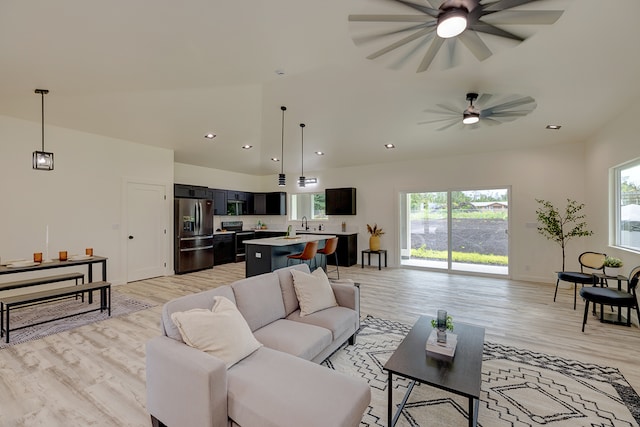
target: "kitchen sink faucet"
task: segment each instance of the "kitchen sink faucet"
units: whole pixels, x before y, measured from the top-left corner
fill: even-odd
[[[306,216],[303,216],[302,219],[302,228],[306,231],[308,231],[309,230],[308,223]]]

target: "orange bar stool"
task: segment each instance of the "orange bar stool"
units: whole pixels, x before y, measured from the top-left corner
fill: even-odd
[[[327,240],[326,239],[325,246],[317,251],[318,255],[323,255],[323,266],[326,273],[329,274],[329,272],[327,269],[327,259],[329,255],[334,255],[335,261],[336,269],[330,272],[337,271],[337,279],[339,279],[339,275],[338,260],[337,253],[338,237],[335,237]]]
[[[288,260],[287,261],[287,266],[291,260],[299,260],[300,263],[308,261],[311,270],[311,260],[314,260],[318,250],[318,241],[313,241],[311,242],[307,242],[303,252],[300,253],[287,255]]]

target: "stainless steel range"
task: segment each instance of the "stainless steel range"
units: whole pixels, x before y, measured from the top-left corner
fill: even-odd
[[[255,238],[255,232],[252,230],[243,230],[243,221],[225,221],[221,223],[222,229],[226,229],[228,231],[235,231],[235,246],[236,262],[244,261],[246,255],[244,241],[247,240],[251,240]]]

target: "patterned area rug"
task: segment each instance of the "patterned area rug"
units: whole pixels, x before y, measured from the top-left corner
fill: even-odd
[[[13,345],[42,338],[46,336],[58,333],[99,321],[132,313],[141,310],[153,307],[151,304],[134,299],[117,292],[112,289],[111,294],[111,317],[105,312],[95,311],[49,322],[40,325],[32,326],[10,332],[10,343],[6,343],[4,335],[0,340],[0,349]],[[100,300],[98,293],[94,293],[93,303],[89,305],[86,298],[84,303],[74,298],[16,309],[10,311],[10,323],[12,329],[29,324],[85,311],[95,308],[99,308]]]
[[[478,426],[489,427],[514,426],[591,426],[638,426],[640,422],[640,398],[617,369],[605,367],[485,342],[482,375],[482,387]],[[355,346],[344,346],[325,361],[324,365],[352,376],[361,377],[369,382],[372,392],[372,402],[362,421],[361,426],[387,426],[387,373],[381,369],[412,326],[367,316],[363,321]],[[429,386],[416,384],[396,426],[468,426],[468,400]],[[397,405],[401,402],[409,384],[409,380],[394,377],[393,402]]]

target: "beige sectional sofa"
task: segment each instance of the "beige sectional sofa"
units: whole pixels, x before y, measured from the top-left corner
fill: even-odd
[[[353,340],[359,327],[359,288],[351,284],[331,284],[338,305],[301,317],[291,269],[310,273],[307,264],[295,266],[241,280],[229,285],[172,300],[163,307],[161,323],[162,335],[149,341],[146,346],[147,372],[147,407],[154,425],[202,427],[240,426],[245,427],[358,426],[370,400],[370,390],[366,381],[336,372],[319,364],[348,340]],[[256,338],[263,346],[229,368],[217,357],[186,345],[170,315],[196,308],[211,309],[215,296],[223,296],[234,302]]]

